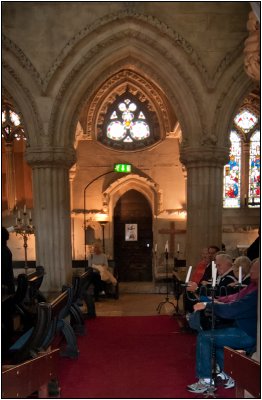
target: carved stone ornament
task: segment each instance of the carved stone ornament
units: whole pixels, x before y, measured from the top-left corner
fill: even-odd
[[[61,148],[57,147],[49,148],[39,148],[33,147],[35,148],[27,148],[25,155],[26,161],[30,164],[32,168],[37,167],[64,167],[66,170],[73,166],[76,161],[76,154],[74,149],[70,148]]]
[[[247,23],[247,27],[249,32],[249,37],[246,39],[245,44],[244,53],[245,57],[244,62],[245,71],[252,79],[256,81],[260,81],[260,25],[253,11],[249,12],[249,19]]]
[[[227,163],[229,155],[229,148],[218,148],[211,146],[206,146],[205,148],[201,147],[197,148],[196,147],[192,148],[188,147],[189,148],[182,148],[180,155],[180,161],[185,165],[187,169],[196,167],[205,166],[213,166],[222,167]]]

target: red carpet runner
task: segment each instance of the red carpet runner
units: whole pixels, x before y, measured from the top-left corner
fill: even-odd
[[[77,360],[60,359],[59,372],[59,382],[61,389],[61,398],[116,399],[123,398],[127,399],[146,398],[170,399],[174,398],[201,398],[205,396],[192,394],[186,390],[186,385],[195,382],[195,348],[196,338],[194,334],[181,333],[177,321],[169,316],[148,316],[146,317],[99,317],[94,320],[87,321],[87,335],[78,338],[80,354]],[[229,398],[233,391],[218,389],[219,397]],[[220,390],[227,395],[221,396]]]

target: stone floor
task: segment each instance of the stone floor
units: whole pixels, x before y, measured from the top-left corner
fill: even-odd
[[[155,284],[150,282],[133,282],[125,283],[124,282],[119,284],[119,300],[109,298],[103,299],[96,303],[96,310],[97,316],[130,316],[163,315],[173,315],[176,308],[177,303],[171,291],[168,296],[169,300],[172,304],[166,302],[166,286],[155,286]],[[163,301],[164,303],[159,311],[158,307]],[[179,308],[181,311],[181,305],[179,301]]]

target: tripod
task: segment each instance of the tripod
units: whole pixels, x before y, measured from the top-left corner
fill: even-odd
[[[168,279],[168,252],[166,249],[165,253],[166,267],[166,297],[165,301],[160,302],[156,309],[160,315],[161,310],[163,305],[167,304],[171,304],[175,309],[175,305],[169,300],[169,296]]]

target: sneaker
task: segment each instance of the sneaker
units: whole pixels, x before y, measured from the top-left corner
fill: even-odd
[[[226,380],[227,382],[230,377],[223,371],[220,371],[217,375],[217,380],[219,381],[224,383],[222,384],[225,384]]]
[[[230,376],[229,378],[225,384],[224,383],[224,388],[227,389],[233,388],[235,387],[235,383],[234,378],[233,380]]]
[[[213,391],[217,390],[216,389],[214,385],[214,381],[212,380],[210,386],[210,380],[200,379],[199,380],[199,381],[193,384],[187,386],[188,391],[195,393],[203,393],[211,389]]]

